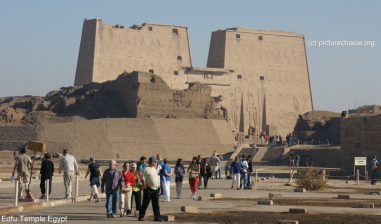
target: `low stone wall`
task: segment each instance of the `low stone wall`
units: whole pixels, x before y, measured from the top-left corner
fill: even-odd
[[[34,126],[0,126],[0,135],[8,137],[0,139],[0,150],[15,150],[25,145],[29,139],[30,140],[43,142],[47,144],[47,151],[51,153],[62,153],[62,149],[69,149],[74,156],[78,159],[87,158],[91,156],[108,159],[117,158],[118,154],[120,159],[140,158],[142,156],[151,156],[160,153],[163,157],[167,157],[172,160],[180,157],[189,160],[194,156],[200,154],[204,156],[210,156],[215,149],[221,154],[233,151],[236,143],[227,121],[222,120],[200,119],[131,118],[107,118],[105,119],[81,120],[80,121]],[[13,135],[2,135],[13,129]]]

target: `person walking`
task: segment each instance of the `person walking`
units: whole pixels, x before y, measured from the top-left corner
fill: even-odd
[[[208,165],[210,166],[212,170],[212,174],[211,178],[213,179],[215,178],[217,179],[218,164],[220,163],[220,159],[217,157],[216,153],[213,153],[212,157],[210,157]],[[204,161],[206,161],[205,159]],[[205,181],[204,182],[205,184]]]
[[[73,196],[71,195],[72,191],[72,183],[74,176],[79,174],[77,161],[76,160],[73,156],[68,153],[70,152],[66,149],[64,150],[63,151],[63,156],[61,160],[60,161],[59,169],[59,173],[60,175],[63,168],[64,172],[63,178],[64,182],[65,190],[65,195],[64,199],[69,199]]]
[[[207,189],[208,183],[209,178],[212,177],[213,173],[213,167],[212,169],[209,163],[208,159],[205,158],[204,161],[203,166],[201,168],[201,174],[204,180],[204,188]]]
[[[119,195],[119,191],[124,187],[124,181],[122,172],[118,169],[116,167],[116,161],[114,160],[110,160],[109,163],[109,169],[106,169],[103,174],[102,179],[101,189],[102,193],[106,193],[106,206],[105,204],[107,214],[107,218],[116,218],[117,208],[117,203]],[[106,190],[105,188],[106,185]]]
[[[51,193],[52,187],[52,181],[54,170],[54,165],[52,161],[51,160],[51,155],[50,153],[46,153],[44,156],[45,160],[43,161],[41,165],[39,177],[40,181],[40,185],[41,193],[40,199],[42,199],[46,198],[46,190],[45,185],[47,179],[48,181],[49,187],[49,191],[48,195],[52,194]]]
[[[198,155],[197,158],[197,162],[200,168],[201,168],[203,164],[203,160],[204,161],[202,156],[200,155]],[[201,189],[202,185],[202,177],[199,173],[198,177],[199,175],[198,180],[198,189]]]
[[[237,185],[237,190],[240,190],[240,173],[243,166],[242,165],[241,161],[239,161],[239,157],[237,155],[231,165],[230,172],[232,175],[232,184],[231,188],[232,190],[235,184]]]
[[[217,168],[217,175],[216,179],[222,179],[221,165],[221,161],[220,154],[217,155],[217,156],[220,162],[218,163]]]
[[[131,166],[131,171],[133,174],[134,175],[134,179],[132,187],[131,206],[131,211],[132,209],[133,201],[135,198],[135,205],[136,211],[139,211],[141,207],[141,190],[142,186],[141,179],[141,173],[138,169],[137,171],[137,167],[136,163],[132,163]]]
[[[176,163],[174,171],[176,176],[175,179],[176,186],[176,190],[177,198],[179,199],[181,198],[182,186],[183,179],[185,171],[184,165],[183,164],[183,160],[180,158],[179,158]]]
[[[18,197],[22,197],[23,195],[23,190],[22,192],[23,185],[24,183],[24,189],[25,191],[29,190],[28,187],[29,170],[31,167],[31,160],[29,156],[24,154],[26,153],[26,151],[25,147],[20,150],[21,155],[17,156],[15,160],[16,160],[14,168],[12,174],[13,177],[17,169],[17,180],[19,181],[18,186]]]
[[[91,192],[90,196],[88,200],[90,203],[93,198],[96,199],[96,203],[100,202],[98,188],[100,185],[101,171],[100,167],[96,162],[95,164],[95,159],[94,157],[90,157],[90,163],[88,166],[87,173],[86,171],[85,180],[90,173],[90,176],[89,181],[90,179]]]
[[[149,158],[149,164],[146,168],[142,174],[142,182],[144,191],[143,194],[143,202],[141,208],[139,212],[139,216],[138,220],[141,221],[145,221],[145,214],[149,204],[151,200],[152,202],[152,207],[154,215],[154,221],[165,221],[162,219],[160,219],[160,210],[159,201],[160,185],[158,175],[156,167],[156,162],[157,162],[156,158],[152,156],[152,157]]]
[[[130,171],[130,164],[126,161],[123,166],[123,170],[122,172],[124,180],[125,186],[121,191],[120,194],[120,199],[119,203],[120,207],[120,217],[124,217],[130,215],[131,215],[131,209],[132,200],[131,202],[132,196],[132,187],[135,183],[134,173]]]
[[[197,161],[197,157],[193,157],[192,160],[192,161],[189,165],[188,169],[189,177],[189,182],[192,194],[191,199],[196,199],[196,193],[199,180],[200,169],[200,165]]]
[[[157,168],[159,174],[160,182],[160,195],[164,195],[163,180],[162,181],[160,173],[162,168],[164,164],[163,159],[161,159],[161,154],[157,154],[156,158],[157,162],[156,168]]]
[[[171,170],[171,168],[168,164],[168,158],[163,159],[164,163],[160,172],[161,178],[163,180],[163,184],[164,196],[163,202],[170,202],[170,185],[171,177],[173,174]]]

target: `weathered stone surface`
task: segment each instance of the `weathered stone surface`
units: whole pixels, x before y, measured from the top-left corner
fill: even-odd
[[[360,208],[374,208],[374,204],[372,203],[367,203],[363,204],[360,204]]]
[[[100,19],[90,19],[84,21],[82,38],[88,40],[96,36],[102,37],[92,44],[81,42],[75,81],[76,86],[94,82],[102,82],[115,79],[117,74],[123,72],[141,71],[150,72],[160,75],[172,89],[184,89],[188,83],[199,82],[206,83],[215,88],[216,98],[223,99],[219,104],[223,110],[228,112],[232,125],[240,119],[235,114],[236,109],[233,109],[241,99],[241,93],[244,93],[244,110],[252,114],[257,112],[259,117],[276,117],[269,134],[288,133],[292,130],[296,122],[295,117],[313,109],[308,70],[305,52],[304,36],[293,32],[242,28],[237,28],[215,31],[212,35],[207,68],[192,67],[188,31],[186,27],[156,24],[144,24],[129,28],[115,29],[115,25],[106,24]],[[256,104],[266,99],[259,93],[265,90],[267,105],[283,105],[281,112],[267,108]],[[245,116],[245,128],[261,120],[252,116]],[[138,39],[140,44],[114,44],[116,35],[128,43]],[[236,35],[241,35],[245,37],[244,41],[237,41]],[[258,41],[258,36],[264,33],[265,41]],[[245,74],[258,74],[249,79]],[[289,88],[285,83],[293,84],[295,88]],[[105,51],[102,46],[109,46]],[[237,58],[245,58],[245,60],[237,60]],[[264,85],[257,85],[259,81]],[[253,49],[248,51],[242,49]],[[261,74],[256,73],[261,70]],[[237,89],[241,89],[238,94]]]
[[[271,200],[262,200],[257,202],[259,203],[257,204],[264,205],[273,205],[273,201]]]
[[[350,195],[338,195],[338,199],[350,199]]]
[[[282,194],[277,194],[269,193],[269,198],[272,199],[281,199],[282,198]]]
[[[211,196],[209,197],[218,198],[222,198],[222,194],[218,193],[213,193],[209,195]]]
[[[175,221],[175,217],[172,215],[162,215],[159,217],[165,221]]]
[[[290,208],[289,211],[289,213],[306,213],[306,208]]]
[[[198,211],[198,207],[194,206],[182,206],[181,209],[182,212],[193,213],[197,213]]]

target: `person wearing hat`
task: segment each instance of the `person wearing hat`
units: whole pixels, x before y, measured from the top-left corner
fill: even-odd
[[[142,186],[141,179],[141,173],[138,169],[137,171],[137,167],[136,163],[132,163],[131,166],[131,171],[134,175],[134,185],[132,185],[132,189],[131,204],[131,209],[133,204],[133,202],[132,204],[133,198],[135,198],[135,205],[136,211],[139,211],[141,207],[141,190]]]
[[[157,162],[156,158],[152,156],[152,157],[149,158],[149,164],[146,168],[142,174],[142,182],[144,191],[143,194],[143,202],[141,208],[139,212],[139,216],[138,220],[141,221],[145,221],[145,214],[149,204],[151,200],[152,201],[152,205],[154,216],[154,221],[163,221],[163,219],[160,219],[160,211],[159,200],[160,186],[157,169],[156,168],[156,162]]]
[[[90,173],[90,180],[91,192],[90,197],[88,200],[90,203],[93,197],[97,199],[96,202],[96,203],[100,202],[99,196],[98,193],[98,188],[100,185],[101,171],[100,167],[96,162],[95,164],[95,159],[94,157],[90,157],[90,163],[88,166],[87,173],[86,171],[85,180]]]
[[[79,174],[77,161],[76,160],[72,155],[71,156],[66,148],[64,151],[63,149],[63,156],[61,160],[60,159],[59,169],[59,173],[60,175],[63,168],[64,172],[63,178],[64,182],[65,190],[65,195],[64,199],[69,199],[73,196],[71,195],[72,191],[72,181],[74,177],[74,175],[78,175]]]

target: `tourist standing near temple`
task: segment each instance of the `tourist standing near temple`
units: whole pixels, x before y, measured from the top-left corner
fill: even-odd
[[[189,182],[192,194],[191,197],[191,199],[196,199],[196,193],[199,180],[200,181],[199,177],[200,173],[200,165],[197,161],[197,157],[194,157],[193,156],[192,161],[189,165],[188,169],[189,177]]]
[[[371,180],[371,185],[375,185],[377,181],[374,179],[377,179],[378,167],[378,159],[377,161],[376,156],[373,156],[371,160],[370,159],[370,164]]]
[[[29,156],[25,155],[26,151],[25,147],[20,150],[21,155],[17,156],[16,159],[15,165],[12,174],[13,177],[17,169],[17,175],[18,173],[17,180],[19,181],[18,186],[18,197],[22,197],[23,193],[22,189],[24,183],[24,190],[28,189],[27,183],[28,185],[29,170],[31,167],[31,160]]]
[[[132,189],[131,204],[131,210],[132,208],[134,198],[135,200],[135,205],[136,211],[139,211],[141,207],[141,190],[143,187],[141,181],[141,173],[138,169],[137,171],[137,167],[136,163],[132,163],[131,166],[131,172],[133,173],[134,177],[134,185],[132,185]]]
[[[95,159],[94,157],[90,157],[90,163],[88,166],[87,173],[86,171],[85,180],[90,173],[90,178],[91,193],[89,198],[88,201],[91,202],[92,198],[96,198],[96,203],[100,202],[99,196],[98,193],[98,188],[100,185],[101,171],[100,167],[96,162],[95,164]]]
[[[142,174],[142,180],[144,192],[143,195],[143,202],[141,208],[139,212],[139,221],[145,221],[145,217],[146,209],[147,209],[150,202],[151,200],[154,217],[154,221],[163,221],[160,217],[159,195],[160,191],[160,185],[158,177],[158,175],[156,167],[156,162],[157,162],[155,157],[150,157],[149,160],[149,164]]]
[[[74,178],[74,176],[79,174],[77,161],[76,160],[72,155],[71,156],[66,148],[64,151],[63,149],[63,156],[61,160],[60,161],[59,170],[59,174],[61,174],[62,169],[64,170],[63,181],[64,179],[65,191],[65,195],[64,199],[69,199],[73,196],[71,195],[72,191],[72,182]]]
[[[209,178],[212,177],[212,173],[213,173],[212,169],[207,158],[205,158],[204,161],[203,165],[200,170],[201,176],[203,177],[204,181],[204,188],[207,189],[208,183]]]
[[[40,184],[41,194],[40,199],[42,199],[46,198],[46,190],[45,183],[47,179],[49,182],[49,190],[48,195],[52,194],[51,193],[52,187],[52,181],[54,170],[54,165],[52,161],[51,160],[51,155],[50,153],[46,153],[44,156],[45,160],[43,161],[41,165],[39,179],[40,177]]]
[[[106,193],[106,205],[107,217],[110,218],[116,218],[117,208],[117,204],[119,195],[119,191],[124,187],[124,181],[122,172],[118,169],[116,167],[116,161],[114,160],[110,160],[109,163],[109,169],[106,169],[103,174],[101,187],[102,193]],[[105,188],[106,185],[106,190]]]
[[[230,172],[232,176],[232,184],[231,188],[232,190],[235,184],[237,185],[237,190],[240,190],[240,175],[242,167],[243,167],[241,161],[239,161],[239,157],[237,155],[231,165]]]
[[[171,168],[168,164],[168,160],[166,157],[164,160],[164,163],[160,172],[161,177],[163,184],[164,197],[163,202],[170,202],[170,185],[171,177],[173,173],[172,174]]]
[[[130,171],[130,164],[126,161],[123,166],[123,171],[122,171],[125,187],[121,190],[119,200],[120,217],[131,215],[131,209],[132,200],[131,202],[132,196],[132,187],[135,183],[134,173]]]
[[[177,198],[180,199],[181,197],[182,187],[183,179],[185,171],[184,165],[183,164],[183,160],[180,158],[179,158],[176,163],[174,171],[176,176],[175,178],[176,188]]]

